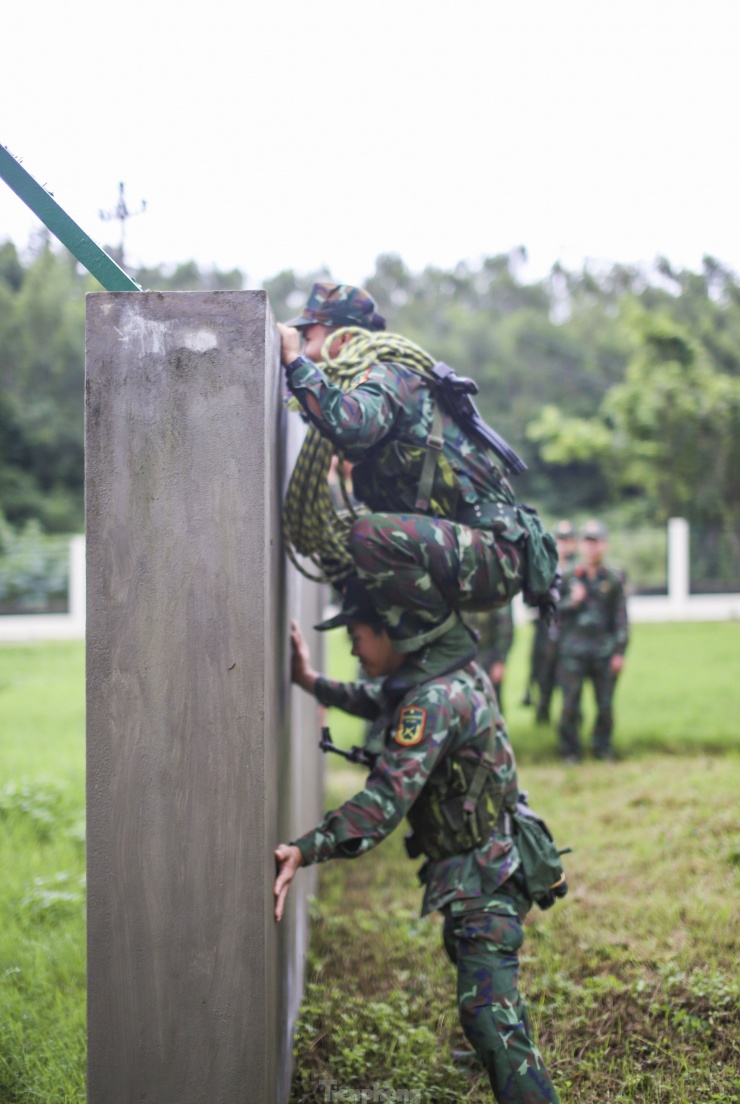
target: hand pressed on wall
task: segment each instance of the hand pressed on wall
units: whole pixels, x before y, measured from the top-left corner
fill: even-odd
[[[299,330],[278,322],[277,326],[281,340],[281,360],[284,365],[289,364],[299,356],[301,352],[301,335]]]
[[[291,641],[291,680],[309,693],[314,693],[315,685],[318,674],[311,666],[308,646],[296,621],[292,621],[290,637]]]
[[[286,897],[291,884],[297,870],[303,863],[300,850],[295,845],[279,844],[274,853],[278,870],[274,885],[275,906],[274,911],[274,918],[277,923],[282,919]]]

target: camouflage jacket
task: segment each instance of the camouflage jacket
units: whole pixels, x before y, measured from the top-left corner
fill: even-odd
[[[374,720],[373,731],[381,753],[362,790],[337,809],[328,813],[318,827],[295,841],[306,864],[359,856],[379,844],[400,824],[443,757],[467,746],[486,750],[493,729],[496,781],[503,785],[507,801],[515,801],[519,791],[514,754],[503,726],[497,727],[498,712],[490,683],[474,661],[447,674],[428,675],[436,657],[434,645],[410,657],[390,680],[339,683],[319,678],[315,692],[319,702]],[[420,879],[425,886],[422,916],[452,900],[474,898],[495,891],[520,864],[518,852],[503,819],[480,847],[439,861],[428,860],[420,870]]]
[[[417,457],[425,452],[427,439],[432,432],[435,406],[429,383],[421,376],[403,365],[378,362],[371,366],[362,382],[347,393],[330,382],[319,366],[310,361],[305,361],[290,371],[289,386],[310,420],[353,464],[353,482],[356,496],[374,511],[403,513],[422,512],[414,508],[419,477],[419,463],[409,471],[409,450]],[[502,503],[505,518],[497,522],[497,530],[507,539],[516,541],[526,533],[517,518],[513,490],[490,453],[473,443],[447,414],[440,411],[442,418],[443,454],[459,484],[459,504]],[[452,516],[431,504],[429,512],[441,516]]]
[[[561,656],[587,656],[606,659],[617,653],[623,654],[627,646],[629,636],[626,603],[622,576],[618,571],[602,564],[592,580],[581,564],[564,576],[559,607],[559,632],[558,645]],[[577,582],[583,583],[587,591],[587,597],[581,603],[574,603],[572,595],[573,585]]]
[[[506,663],[513,642],[514,628],[512,608],[510,604],[489,612],[465,613],[465,622],[478,633],[479,662],[487,672],[494,663]]]

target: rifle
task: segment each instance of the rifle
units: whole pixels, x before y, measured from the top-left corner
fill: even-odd
[[[431,368],[431,374],[438,385],[437,395],[443,407],[456,423],[461,428],[482,447],[493,449],[508,471],[518,475],[527,470],[527,465],[499,434],[483,420],[471,396],[477,394],[479,390],[477,383],[471,379],[464,377],[459,377],[455,371],[443,362],[438,362]]]
[[[320,750],[325,753],[330,752],[334,753],[352,762],[366,767],[371,770],[373,769],[377,760],[378,756],[361,747],[354,746],[348,751],[338,747],[334,744],[328,726],[321,727],[321,737],[319,743]]]

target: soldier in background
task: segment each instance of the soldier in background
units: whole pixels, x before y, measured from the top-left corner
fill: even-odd
[[[404,654],[396,652],[366,589],[355,579],[345,589],[340,613],[316,628],[347,626],[356,654],[372,682],[340,683],[323,678],[311,668],[308,650],[296,625],[292,632],[292,680],[323,703],[372,720],[382,733],[377,759],[362,790],[292,844],[280,844],[274,853],[279,869],[274,888],[276,922],[282,917],[286,895],[299,867],[337,858],[356,858],[381,843],[407,815],[414,833],[407,845],[410,857],[427,856],[418,876],[425,887],[422,915],[438,910],[444,915],[443,943],[458,972],[458,1005],[462,1027],[488,1073],[495,1098],[501,1104],[558,1104],[559,1097],[534,1041],[525,1003],[518,990],[518,952],[523,940],[522,922],[532,903],[520,874],[521,862],[507,810],[519,795],[515,757],[486,679],[474,659],[476,650],[463,626],[453,646],[451,633],[419,651]]]
[[[558,622],[549,623],[545,617],[539,615],[535,621],[530,662],[530,672],[528,685],[523,704],[532,705],[532,689],[535,689],[536,713],[536,724],[549,724],[551,701],[556,684],[558,645]],[[576,566],[578,544],[576,531],[570,520],[560,520],[553,530],[557,543],[559,571],[563,577]]]
[[[563,698],[559,730],[561,754],[566,761],[578,762],[582,755],[579,730],[581,715],[580,706],[583,684],[588,677],[593,683],[597,707],[597,713],[592,736],[593,755],[600,759],[613,759],[612,739],[613,721],[612,702],[617,679],[624,666],[624,654],[628,641],[628,622],[622,574],[603,563],[608,544],[607,529],[594,518],[583,527],[581,545],[582,562],[564,577],[560,607],[557,679]]]
[[[464,620],[478,635],[478,661],[490,678],[495,691],[500,712],[504,713],[502,690],[507,660],[513,643],[514,629],[512,607],[510,603],[505,607],[486,613],[482,612],[466,614]]]

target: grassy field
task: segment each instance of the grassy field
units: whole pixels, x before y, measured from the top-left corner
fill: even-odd
[[[563,1101],[663,1104],[740,1103],[740,756],[738,752],[740,625],[636,625],[616,701],[618,763],[562,767],[554,728],[533,725],[533,711],[520,705],[527,677],[531,627],[519,628],[505,678],[504,700],[523,785],[534,807],[546,814],[559,842],[575,847],[566,861],[571,893],[551,911],[529,914],[522,957],[522,986]],[[420,892],[398,834],[357,863],[329,863],[322,871],[313,929],[307,996],[298,1035],[292,1104],[319,1104],[328,1082],[336,1085],[336,1099],[380,1086],[419,1101],[491,1101],[486,1078],[454,1068],[448,1047],[464,1045],[456,1013],[454,972],[442,952],[439,917],[418,920]],[[362,785],[361,771],[338,764],[330,776],[329,802],[336,803]],[[341,678],[353,678],[354,665],[339,631],[328,640],[328,659]],[[329,719],[338,742],[348,744],[362,740],[362,724],[335,714]],[[586,730],[594,714],[590,696],[585,699]]]
[[[572,893],[551,912],[530,914],[521,979],[564,1102],[740,1103],[740,909],[740,759],[738,748],[740,625],[637,626],[616,703],[618,763],[565,768],[558,763],[554,730],[533,727],[531,711],[518,706],[525,683],[529,629],[519,630],[504,690],[523,785],[563,842],[576,848],[566,862]],[[60,644],[0,649],[0,1104],[80,1104],[84,1099],[84,808],[83,646]],[[462,1042],[454,1001],[454,976],[441,951],[438,917],[418,920],[420,894],[399,834],[359,862],[324,866],[313,926],[307,994],[296,1040],[296,1073],[292,1103],[359,1099],[380,1084],[430,1102],[491,1100],[482,1078],[452,1068],[448,1047]],[[330,800],[335,803],[362,784],[363,773],[339,763],[330,774]],[[329,639],[331,665],[344,677],[353,671],[341,632]],[[333,717],[333,732],[345,742],[361,739],[363,732]]]
[[[648,756],[628,763],[584,765],[581,769],[537,766],[522,772],[534,806],[546,813],[558,840],[575,846],[565,861],[572,892],[551,911],[530,913],[522,955],[521,985],[532,1011],[540,1045],[565,1103],[736,1104],[740,1099],[740,977],[738,971],[740,872],[739,758],[695,756],[675,759]],[[455,974],[442,952],[440,918],[417,919],[420,894],[398,833],[359,862],[326,864],[314,917],[306,999],[298,1034],[292,1104],[320,1104],[328,1080],[352,1091],[383,1085],[423,1102],[492,1100],[486,1078],[454,1068],[448,1047],[465,1045],[455,1009]],[[351,793],[359,784],[353,768],[341,768],[332,778],[331,798]]]
[[[734,622],[719,623],[634,625],[625,668],[615,696],[616,729],[615,746],[618,754],[632,755],[658,751],[673,755],[723,752],[740,748],[740,623]],[[505,677],[503,694],[508,724],[519,762],[544,762],[556,758],[557,744],[553,728],[535,728],[531,709],[520,706],[528,677],[532,626],[518,626]],[[348,655],[345,634],[339,629],[327,634],[327,663],[339,678],[356,678],[356,661]],[[362,739],[362,723],[330,711],[329,721],[339,741],[357,742]],[[589,687],[584,696],[586,732],[595,712]]]
[[[0,903],[0,1103],[35,1102],[46,1104],[76,1104],[84,1099],[85,1011],[84,830],[84,645],[64,643],[0,649],[0,870],[3,876]]]

